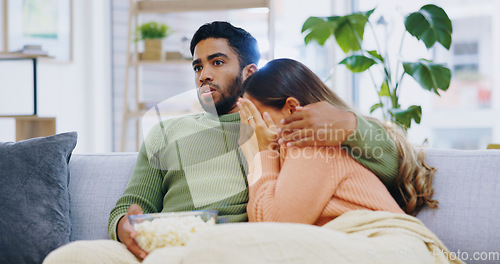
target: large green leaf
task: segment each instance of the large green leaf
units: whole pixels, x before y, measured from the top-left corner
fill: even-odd
[[[339,64],[345,64],[347,68],[353,72],[357,73],[362,72],[366,70],[376,63],[373,59],[360,55],[352,55],[339,62]]]
[[[452,23],[445,11],[441,8],[431,4],[422,7],[419,11],[411,13],[405,20],[405,26],[407,31],[418,39],[423,41],[428,49],[434,45],[437,40],[444,48],[449,49],[451,45]]]
[[[304,23],[301,30],[301,33],[303,33],[308,30],[314,28],[317,24],[322,22],[325,21],[324,19],[319,17],[312,16],[308,18]]]
[[[333,34],[340,48],[346,53],[350,51],[357,51],[361,49],[361,45],[363,38],[365,25],[368,20],[369,16],[373,13],[374,9],[366,12],[359,12],[344,16],[318,17],[309,17],[304,23],[302,29],[302,33],[306,33],[304,40],[306,44],[313,40],[317,42],[318,44],[323,45],[329,37]]]
[[[411,121],[413,120],[418,124],[420,124],[421,120],[422,112],[421,106],[413,105],[406,109],[407,110],[401,109],[390,109],[389,111],[390,113],[394,118],[396,122],[402,125],[407,129],[411,127]]]
[[[360,24],[355,22],[361,21],[359,17],[363,15],[357,14],[353,14],[351,15],[342,17],[338,22],[338,26],[334,33],[335,38],[338,44],[345,54],[351,51],[357,51],[361,49],[361,44],[363,40],[364,30],[364,26],[366,22]]]
[[[440,64],[435,64],[427,60],[422,59],[417,62],[403,62],[404,72],[408,74],[414,78],[423,88],[427,90],[432,91],[439,95],[439,90],[446,91],[450,85],[451,75],[451,71],[446,67]]]
[[[329,22],[323,18],[317,17],[309,17],[304,23],[302,29],[302,33],[307,31],[307,35],[305,36],[304,40],[306,44],[313,40],[317,42],[319,45],[323,45],[326,41],[331,35],[333,31],[334,24]]]
[[[332,17],[328,18],[330,21],[335,20],[337,24],[336,28],[333,32],[336,40],[339,46],[340,46],[344,53],[348,53],[350,51],[357,51],[361,49],[361,44],[363,40],[365,26],[370,16],[375,9],[373,9],[367,12],[359,12],[340,17],[335,19]]]

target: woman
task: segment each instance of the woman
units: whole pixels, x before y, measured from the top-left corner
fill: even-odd
[[[416,218],[406,214],[414,214],[425,205],[436,208],[437,201],[432,200],[432,178],[435,170],[426,164],[423,151],[417,151],[407,142],[403,133],[394,126],[381,123],[396,143],[401,162],[396,184],[391,193],[373,173],[355,161],[343,146],[321,147],[288,147],[279,141],[281,120],[305,105],[321,101],[326,101],[345,110],[353,111],[337,96],[311,71],[301,63],[288,59],[278,59],[270,62],[243,82],[242,97],[238,103],[241,119],[241,138],[248,138],[245,142],[240,142],[241,149],[248,163],[249,202],[246,208],[250,222],[282,222],[310,224],[324,227],[336,231],[315,236],[311,243],[321,240],[321,247],[326,244],[330,247],[322,252],[344,255],[346,263],[374,262],[381,259],[383,263],[407,263],[409,257],[416,263],[436,263],[461,262],[456,259],[449,259],[446,248],[439,239]],[[272,236],[275,226],[267,230],[255,225],[251,231],[253,235]],[[301,227],[288,228],[297,232],[291,237],[302,236],[297,241],[308,238],[308,233],[298,231]],[[270,240],[281,241],[277,236]],[[250,137],[248,131],[255,131]]]
[[[349,211],[363,209],[375,211],[384,211],[414,214],[425,204],[435,208],[437,202],[431,199],[432,193],[432,177],[435,171],[425,163],[423,152],[416,153],[400,131],[388,125],[384,126],[397,144],[402,160],[395,193],[401,198],[400,207],[379,179],[371,172],[355,161],[348,153],[346,149],[341,147],[319,147],[289,148],[277,142],[279,122],[302,106],[321,101],[325,101],[347,110],[353,111],[337,96],[311,71],[301,63],[288,59],[279,59],[270,62],[262,69],[250,77],[243,85],[243,98],[239,102],[242,127],[251,126],[256,132],[254,138],[242,144],[242,150],[249,164],[250,199],[247,209],[250,221],[266,221],[293,222],[322,225]],[[260,170],[255,170],[256,165]]]

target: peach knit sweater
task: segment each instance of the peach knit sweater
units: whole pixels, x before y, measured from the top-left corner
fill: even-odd
[[[259,152],[254,159],[254,172],[248,175],[249,189],[249,201],[247,207],[249,221],[263,221],[286,222],[312,224],[321,226],[344,213],[352,210],[365,209],[377,211],[387,211],[397,213],[404,213],[377,176],[357,162],[341,147],[322,147],[286,148],[282,147],[280,152],[270,150]]]

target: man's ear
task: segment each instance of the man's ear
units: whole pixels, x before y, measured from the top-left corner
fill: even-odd
[[[282,109],[283,114],[284,114],[287,116],[295,112],[297,107],[300,106],[300,103],[296,98],[292,97],[288,97],[286,100],[285,104]]]
[[[249,64],[245,66],[242,71],[243,81],[258,70],[256,65],[254,64]]]

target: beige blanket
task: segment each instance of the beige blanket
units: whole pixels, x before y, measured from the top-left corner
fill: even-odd
[[[454,257],[436,235],[432,232],[418,219],[412,216],[379,211],[358,210],[346,213],[324,225],[323,228],[339,231],[349,234],[362,236],[361,241],[368,237],[372,240],[376,240],[376,238],[389,238],[394,241],[402,240],[408,242],[408,237],[412,237],[416,238],[415,243],[420,243],[420,241],[424,243],[433,259],[433,263],[464,263]],[[409,258],[418,258],[419,256],[411,252],[407,252]],[[359,250],[354,247],[354,251]],[[374,243],[377,243],[382,241],[378,241]]]
[[[369,263],[392,264],[459,263],[463,262],[448,259],[449,253],[443,243],[416,218],[407,215],[384,212],[362,211],[352,211],[341,216],[322,227],[300,224],[274,223],[247,223],[219,225],[199,232],[186,247],[178,248],[165,248],[156,250],[150,254],[142,264],[163,263],[215,263],[219,264],[228,263],[248,264],[277,263],[316,263],[320,264],[335,263]]]

